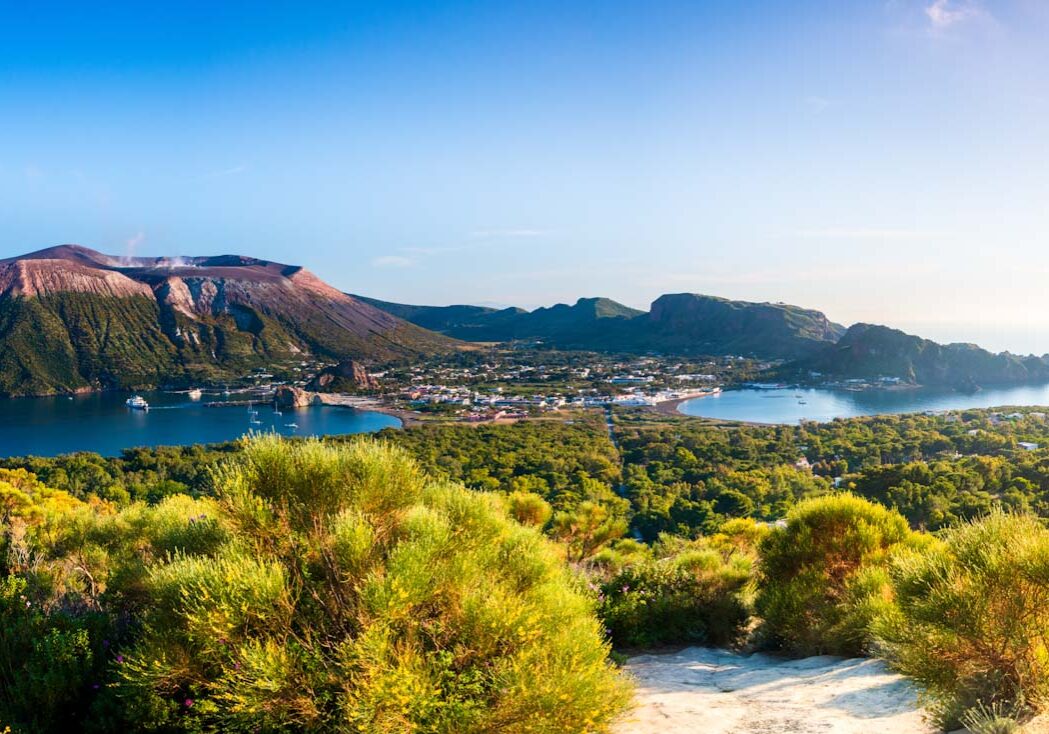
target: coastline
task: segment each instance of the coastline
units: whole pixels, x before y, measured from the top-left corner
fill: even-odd
[[[420,425],[424,422],[420,417],[418,413],[389,405],[377,398],[365,397],[343,393],[313,393],[310,403],[339,407],[344,407],[385,414],[400,419],[403,428]]]
[[[679,406],[683,403],[701,396],[694,396],[690,397],[678,398],[671,400],[663,401],[655,404],[652,408],[654,411],[664,415],[683,416],[686,415],[678,410]]]
[[[711,392],[703,391],[681,397],[659,402],[652,406],[653,410],[664,415],[685,416],[678,408],[683,403],[692,400],[717,395],[721,392]]]

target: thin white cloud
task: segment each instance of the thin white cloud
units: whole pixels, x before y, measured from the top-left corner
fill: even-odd
[[[931,230],[904,228],[815,228],[795,231],[793,236],[809,239],[839,239],[862,240],[919,240],[937,238],[941,238],[950,234],[946,232]]]
[[[696,272],[654,273],[639,280],[639,285],[662,289],[674,289],[690,285],[701,288],[732,286],[765,286],[775,284],[807,282],[828,282],[875,277],[882,278],[900,277],[899,267],[892,263],[880,265],[864,264],[850,265],[840,264],[795,268],[774,268],[745,271]],[[907,276],[913,276],[917,273],[936,273],[936,268],[929,264],[915,263],[907,267]]]
[[[453,245],[451,246],[411,246],[399,248],[402,251],[414,255],[427,256],[457,252],[473,248],[468,245]]]
[[[386,255],[373,258],[371,261],[372,266],[378,268],[406,268],[414,266],[416,262],[413,258],[395,255]]]
[[[516,238],[539,237],[549,234],[548,230],[525,228],[495,228],[497,229],[478,230],[470,233],[472,237],[483,238]]]
[[[247,165],[240,164],[228,168],[220,169],[204,174],[203,178],[216,178],[234,175],[241,173],[247,170]]]
[[[818,95],[811,95],[806,97],[804,101],[807,108],[813,113],[818,114],[823,112],[834,104],[832,100]]]
[[[964,22],[980,18],[984,16],[986,12],[982,7],[972,0],[933,0],[933,2],[925,8],[925,13],[931,23],[934,30],[943,30]]]

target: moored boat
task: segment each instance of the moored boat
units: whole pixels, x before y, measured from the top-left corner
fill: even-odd
[[[138,395],[133,395],[125,401],[126,406],[135,410],[139,410],[148,411],[149,405],[145,399]]]

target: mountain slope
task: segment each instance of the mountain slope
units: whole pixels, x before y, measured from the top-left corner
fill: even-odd
[[[450,349],[454,342],[345,295],[302,268],[238,256],[191,258],[116,258],[82,247],[66,245],[0,261],[0,394],[34,394],[106,387],[133,386],[233,377],[248,369],[310,354],[325,358],[385,359]]]
[[[654,301],[648,315],[639,322],[639,335],[654,349],[671,352],[724,355],[729,354],[767,358],[795,359],[812,353],[829,343],[835,342],[845,331],[843,327],[830,321],[822,312],[784,304],[746,302],[695,294],[666,294]]]
[[[826,343],[836,341],[845,328],[831,322],[820,312],[781,304],[751,303],[693,294],[663,295],[653,303],[649,313],[633,309],[606,298],[582,298],[572,305],[561,304],[528,312],[521,309],[498,310],[471,306],[430,307],[405,305],[369,300],[374,306],[418,324],[467,341],[540,340],[552,347],[646,352],[653,351],[682,354],[735,354],[768,358],[794,359],[811,354]]]
[[[907,383],[959,387],[972,387],[984,384],[1028,382],[1049,380],[1049,361],[1044,357],[1015,355],[1008,353],[995,354],[972,344],[941,344],[883,326],[859,323],[852,326],[835,345],[826,347],[811,358],[800,363],[800,367],[819,371],[829,375],[850,378],[898,377]]]
[[[431,306],[408,305],[389,302],[358,295],[352,295],[358,300],[373,306],[385,312],[424,328],[452,335],[459,329],[490,328],[502,318],[511,318],[517,315],[528,313],[523,309],[516,308],[500,309],[468,305]]]
[[[486,341],[540,340],[561,348],[592,348],[615,340],[625,322],[644,313],[605,298],[580,298],[574,305],[560,304],[546,308],[538,308],[531,312],[518,308],[495,309],[485,307],[462,305],[438,307],[397,304],[356,296],[361,299],[391,314],[396,315],[418,325],[467,341]]]

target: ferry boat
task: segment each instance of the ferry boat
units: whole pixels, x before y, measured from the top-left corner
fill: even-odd
[[[124,402],[126,402],[126,406],[132,409],[139,410],[148,411],[149,405],[145,399],[137,395],[133,395]]]

